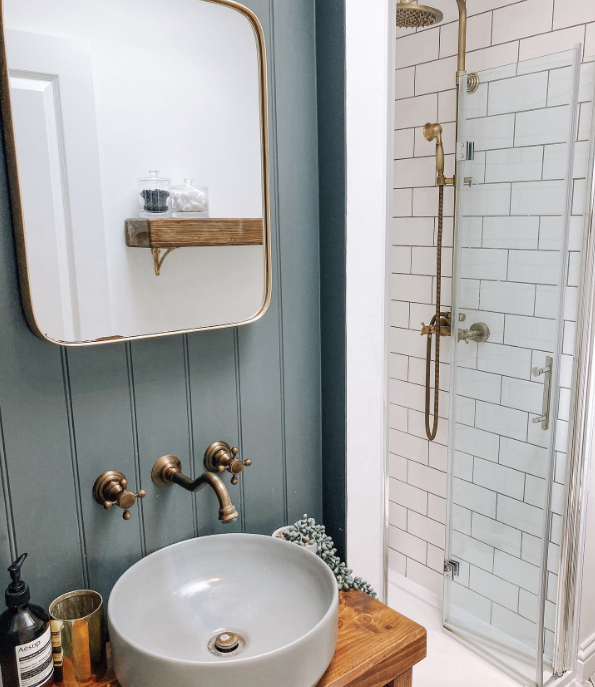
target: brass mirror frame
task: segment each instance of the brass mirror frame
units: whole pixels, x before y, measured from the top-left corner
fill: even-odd
[[[255,322],[263,316],[270,305],[272,292],[272,261],[270,219],[270,210],[268,98],[266,48],[264,31],[258,18],[250,9],[233,0],[198,0],[227,7],[240,13],[248,20],[254,32],[258,61],[262,182],[263,194],[263,223],[264,227],[263,246],[265,253],[264,295],[260,309],[254,316],[244,321],[234,323],[132,336],[113,336],[94,340],[71,342],[52,339],[44,334],[38,327],[31,295],[26,245],[26,233],[20,189],[16,145],[13,123],[4,24],[4,0],[0,0],[0,113],[3,131],[16,252],[21,300],[28,325],[37,336],[51,343],[66,347],[81,347],[145,339],[241,326]]]

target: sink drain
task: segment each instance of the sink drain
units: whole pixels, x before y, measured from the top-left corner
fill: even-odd
[[[236,655],[242,651],[246,645],[246,640],[244,636],[238,633],[228,631],[224,631],[219,633],[210,639],[208,645],[209,651],[215,655],[224,657]]]

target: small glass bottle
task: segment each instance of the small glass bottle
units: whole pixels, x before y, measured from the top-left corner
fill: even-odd
[[[171,203],[174,217],[179,218],[194,218],[209,217],[209,193],[207,187],[193,186],[193,178],[184,178],[184,186],[173,186],[171,189]]]
[[[170,196],[171,180],[167,178],[159,177],[158,170],[149,170],[149,177],[138,178],[138,183],[140,211],[140,216],[146,218],[164,217],[171,216],[171,201]]]

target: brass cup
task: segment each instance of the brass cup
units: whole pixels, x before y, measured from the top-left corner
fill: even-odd
[[[54,676],[55,684],[65,687],[83,687],[98,681],[104,676],[107,668],[107,658],[106,653],[107,633],[104,616],[103,600],[99,593],[88,590],[68,592],[54,600],[49,608],[54,662]]]

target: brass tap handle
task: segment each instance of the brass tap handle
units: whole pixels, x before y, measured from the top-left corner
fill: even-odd
[[[440,336],[451,336],[451,313],[442,312],[440,319]],[[434,315],[429,326],[422,322],[421,336],[429,336],[430,338],[439,331],[435,323],[437,318]]]
[[[248,459],[247,460],[235,459],[230,463],[227,469],[232,475],[231,484],[236,486],[239,482],[238,475],[243,471],[244,467],[248,467],[252,465],[252,461]],[[237,447],[235,450],[237,451]]]
[[[237,485],[239,481],[238,476],[244,469],[252,464],[252,460],[242,460],[238,458],[239,450],[236,446],[232,448],[225,442],[219,441],[210,445],[205,453],[204,460],[204,464],[208,471],[222,473],[227,471],[232,474],[231,485]]]
[[[127,489],[128,481],[122,472],[116,471],[107,471],[98,477],[93,488],[94,499],[108,511],[114,506],[120,507],[123,511],[123,519],[128,521],[131,517],[130,508],[134,505],[137,499],[141,499],[146,496],[146,492],[141,489],[134,493]]]

